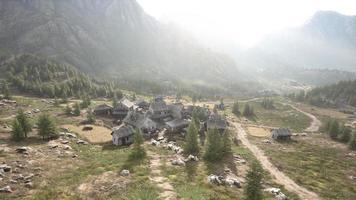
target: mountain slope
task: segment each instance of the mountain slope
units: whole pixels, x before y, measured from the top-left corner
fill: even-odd
[[[160,82],[171,81],[189,82],[202,84],[223,85],[244,81],[243,75],[238,80],[235,76],[240,74],[233,60],[223,55],[218,54],[203,47],[187,34],[182,32],[175,28],[161,24],[151,17],[147,15],[135,0],[65,0],[61,1],[53,0],[2,0],[0,4],[0,41],[2,45],[0,51],[6,54],[16,54],[31,53],[52,58],[75,66],[84,71],[98,75],[115,77],[124,81],[147,79]]]

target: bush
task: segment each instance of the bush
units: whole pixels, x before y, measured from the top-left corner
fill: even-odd
[[[239,109],[239,104],[236,100],[236,102],[234,102],[232,109],[232,113],[237,116],[240,116],[241,114],[240,110]]]
[[[356,151],[356,132],[355,134],[354,132],[353,137],[349,144],[349,148],[352,150]]]
[[[138,160],[142,159],[146,157],[146,153],[144,147],[143,149],[142,145],[144,141],[142,134],[140,130],[141,129],[136,129],[135,133],[134,134],[134,139],[133,148],[129,156],[129,159],[132,160]]]

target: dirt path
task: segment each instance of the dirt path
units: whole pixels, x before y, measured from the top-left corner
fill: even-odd
[[[165,200],[176,200],[178,199],[173,187],[169,182],[167,178],[162,176],[162,173],[160,168],[161,166],[161,159],[160,155],[154,152],[150,151],[147,151],[148,155],[150,158],[150,168],[151,170],[150,179],[158,188],[162,190],[162,191],[159,195],[160,199]]]
[[[294,109],[306,115],[310,118],[312,119],[312,121],[309,127],[304,130],[307,132],[317,132],[319,129],[321,125],[322,124],[320,120],[316,119],[318,118],[316,117],[312,114],[304,111],[292,105],[288,104],[290,106]]]
[[[250,143],[248,139],[247,140],[247,135],[245,131],[242,127],[241,124],[235,122],[231,122],[232,125],[236,128],[237,132],[237,137],[239,138],[243,145],[245,145],[254,155],[260,162],[264,169],[268,171],[275,180],[275,182],[279,184],[284,186],[287,190],[298,195],[300,199],[305,200],[320,200],[319,196],[315,193],[308,190],[303,187],[300,186],[282,172],[277,169],[268,159],[265,155],[263,151],[256,146]]]

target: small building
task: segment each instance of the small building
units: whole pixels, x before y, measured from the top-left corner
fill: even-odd
[[[127,99],[122,99],[115,108],[113,108],[112,114],[116,116],[123,117],[125,117],[128,113],[130,110],[134,110],[136,106],[135,106],[133,102],[132,102]]]
[[[113,107],[109,105],[105,104],[101,104],[94,108],[93,113],[96,115],[110,115],[112,113]]]
[[[206,123],[206,129],[208,130],[212,130],[216,129],[217,130],[221,133],[224,133],[228,126],[228,124],[225,118],[216,113],[214,113],[210,115]]]
[[[157,97],[151,104],[149,108],[150,117],[155,120],[160,120],[169,117],[171,114],[171,110],[170,112],[169,108],[166,103],[163,99],[162,97]]]
[[[168,105],[169,110],[171,114],[172,118],[177,119],[182,119],[183,117],[183,113],[184,105],[181,103],[174,103],[176,104]]]
[[[141,130],[144,134],[148,134],[157,130],[157,123],[152,120],[145,114],[134,111],[130,111],[124,119],[123,121],[126,125],[130,125]]]
[[[133,143],[133,136],[135,131],[132,126],[127,125],[127,126],[114,127],[111,134],[112,136],[112,140],[114,145],[119,146],[128,145]]]
[[[189,126],[189,122],[187,120],[181,119],[177,119],[167,122],[166,123],[167,129],[171,132],[178,132],[183,130]]]
[[[276,129],[274,129],[270,132],[272,133],[272,138],[276,140],[290,140],[292,135],[291,131],[287,128],[280,128]]]
[[[134,102],[135,106],[137,106],[139,108],[146,110],[149,108],[150,104],[144,100],[137,100]]]

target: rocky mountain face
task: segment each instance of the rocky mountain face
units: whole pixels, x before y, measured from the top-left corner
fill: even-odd
[[[123,79],[153,79],[157,81],[176,80],[197,82],[225,84],[229,82],[237,82],[235,78],[239,73],[233,60],[223,55],[218,54],[203,47],[187,34],[173,27],[161,24],[153,18],[147,15],[135,0],[1,0],[0,5],[0,54],[7,55],[29,53],[52,58],[75,66],[84,71],[104,75],[108,75]]]

